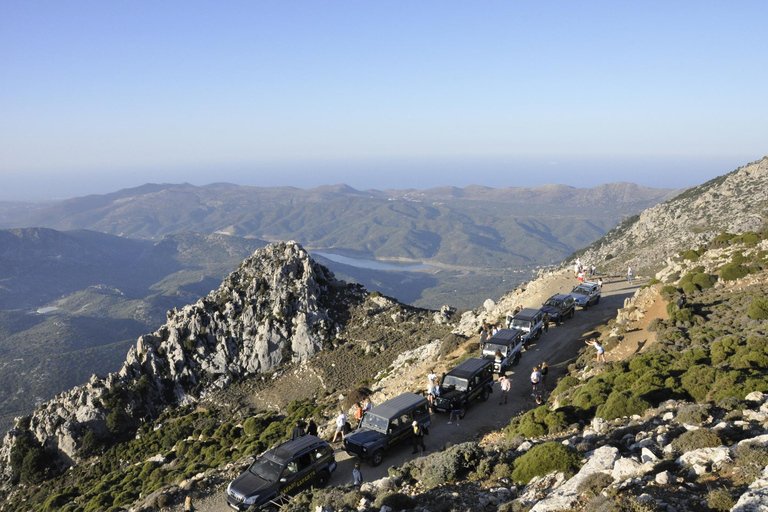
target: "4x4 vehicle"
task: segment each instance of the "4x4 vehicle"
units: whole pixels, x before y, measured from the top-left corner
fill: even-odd
[[[576,301],[577,305],[585,309],[589,308],[592,304],[598,304],[600,300],[601,294],[600,286],[596,283],[586,281],[573,288],[571,292]]]
[[[343,442],[344,450],[350,455],[368,461],[373,466],[378,466],[383,460],[384,452],[393,446],[401,442],[412,438],[413,433],[412,422],[416,421],[422,426],[428,427],[431,423],[428,400],[424,397],[413,393],[404,393],[385,402],[373,408],[365,414],[361,427],[346,436]]]
[[[569,294],[555,294],[544,302],[541,309],[542,313],[549,315],[551,321],[559,325],[566,318],[571,318],[574,316],[575,308],[575,298]]]
[[[443,376],[440,389],[440,396],[435,398],[434,407],[437,411],[447,412],[451,410],[451,405],[454,401],[461,406],[462,412],[460,417],[463,418],[467,405],[477,399],[485,402],[492,392],[493,380],[493,371],[494,361],[488,359],[470,358]]]
[[[315,436],[307,435],[284,443],[266,452],[249,466],[247,470],[230,483],[225,494],[228,505],[235,510],[244,511],[252,507],[259,509],[272,504],[277,504],[287,497],[313,485],[324,486],[330,479],[330,475],[337,468],[333,448],[325,441]]]
[[[495,373],[499,373],[503,372],[505,368],[509,367],[518,362],[521,356],[521,352],[523,347],[525,333],[517,329],[500,329],[496,334],[484,342],[481,351],[482,358],[494,361],[494,365],[493,369]],[[502,359],[501,363],[495,362],[497,349],[502,355]]]
[[[540,309],[524,308],[514,315],[509,328],[518,329],[526,333],[523,337],[523,342],[526,347],[531,340],[537,340],[541,335],[543,331],[543,314]]]

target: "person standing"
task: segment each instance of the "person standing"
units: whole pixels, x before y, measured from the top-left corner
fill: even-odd
[[[633,270],[631,266],[628,266],[627,275],[627,279],[629,284],[632,284],[633,272]]]
[[[430,369],[430,372],[427,377],[428,381],[427,386],[427,396],[429,404],[430,411],[434,405],[434,399],[436,395],[436,390],[435,390],[437,378],[437,374],[435,373],[434,369]]]
[[[370,398],[366,398],[364,405],[364,414],[369,412],[373,407],[373,404]]]
[[[290,439],[292,440],[296,439],[305,435],[305,432],[303,427],[301,421],[297,421],[295,425],[292,430]]]
[[[504,375],[499,378],[501,394],[499,405],[507,404],[508,394],[511,387],[511,383],[509,379]]]
[[[362,474],[360,470],[360,463],[355,463],[352,475],[353,477],[353,484],[354,486],[359,488],[362,484],[363,482],[363,478]]]
[[[603,282],[602,278],[598,278],[598,279],[597,283],[599,287],[601,292],[602,292]]]
[[[594,346],[597,351],[597,356],[596,361],[605,363],[606,362],[604,354],[605,350],[600,341],[596,339],[594,340],[585,340],[585,344],[592,346]]]
[[[461,416],[462,408],[459,400],[455,398],[451,400],[450,407],[449,422],[448,420],[447,424],[452,424],[455,417],[456,425],[458,426],[460,425],[459,421]]]
[[[424,430],[415,419],[412,424],[413,436],[412,435],[413,443],[413,454],[418,453],[418,447],[420,446],[423,452],[426,452],[426,448],[423,440],[424,434]]]
[[[317,436],[318,432],[318,428],[317,425],[311,417],[307,425],[306,432],[309,435]]]
[[[355,429],[359,429],[362,422],[364,412],[363,410],[363,406],[358,402],[356,405],[355,417],[356,423]]]
[[[345,413],[340,410],[339,414],[336,419],[336,428],[332,442],[335,443],[337,438],[340,433],[341,435],[342,441],[345,437],[345,426],[347,421],[347,417]]]
[[[545,313],[543,317],[543,328],[545,333],[549,332],[548,331],[549,325],[551,319],[549,314]]]
[[[535,396],[540,379],[540,374],[538,366],[534,366],[533,370],[531,374],[530,379],[532,387],[532,391],[531,396]]]
[[[548,371],[548,366],[547,364],[544,360],[541,365],[539,370],[540,376],[540,385],[543,390],[546,390],[546,383]]]

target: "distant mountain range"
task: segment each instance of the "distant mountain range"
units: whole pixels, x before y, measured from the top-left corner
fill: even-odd
[[[623,219],[675,195],[675,190],[651,189],[628,183],[613,183],[589,189],[550,185],[533,188],[442,187],[425,190],[358,191],[345,185],[319,187],[307,190],[292,188],[260,188],[221,184],[203,186],[150,184],[105,195],[94,195],[41,205],[34,209],[22,204],[0,204],[0,228],[45,227],[60,230],[86,229],[132,238],[159,239],[168,234],[188,233],[223,233],[266,240],[296,240],[309,249],[334,249],[349,255],[380,258],[408,258],[446,265],[499,268],[557,263],[574,251],[597,239]]]

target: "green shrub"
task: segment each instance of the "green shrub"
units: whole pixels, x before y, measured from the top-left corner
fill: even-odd
[[[577,489],[578,492],[590,496],[595,496],[601,493],[604,488],[607,487],[613,483],[613,478],[610,474],[599,472],[590,475],[580,483]]]
[[[695,250],[691,249],[687,251],[685,251],[682,255],[683,259],[691,261],[698,261],[700,254]]]
[[[596,412],[596,416],[609,420],[621,417],[630,416],[637,414],[641,414],[651,407],[651,404],[635,395],[630,391],[618,392],[614,390],[609,396],[606,402],[598,407]]]
[[[677,413],[675,419],[678,423],[692,425],[700,425],[706,421],[710,414],[711,406],[708,404],[691,404],[680,408]]]
[[[656,278],[652,278],[648,283],[648,286],[653,286],[653,285],[661,283],[661,281],[660,280]]]
[[[580,380],[570,375],[566,375],[558,381],[557,385],[551,395],[555,396],[559,395],[576,386],[580,384]]]
[[[720,270],[720,278],[726,281],[730,281],[738,279],[743,277],[747,275],[749,271],[746,267],[739,265],[730,263],[723,266]]]
[[[670,301],[677,295],[679,290],[677,286],[670,285],[666,285],[661,288],[660,293],[662,297],[665,301]]]
[[[752,301],[747,311],[748,317],[754,320],[759,320],[768,319],[768,299],[759,299]]]
[[[696,274],[692,277],[692,284],[696,285],[701,289],[707,289],[712,288],[717,281],[718,277],[715,275],[701,272]]]
[[[682,289],[685,294],[689,296],[694,294],[701,290],[700,289],[696,284],[690,282],[682,284]]]
[[[674,450],[679,453],[685,453],[699,448],[714,447],[719,447],[724,443],[716,431],[702,428],[697,430],[687,431],[672,441],[671,445]]]
[[[726,488],[711,489],[707,495],[707,504],[710,509],[716,511],[729,511],[736,503],[730,490]]]
[[[758,444],[743,444],[736,447],[734,451],[734,464],[739,467],[740,471],[747,483],[751,483],[760,476],[763,470],[768,464],[768,448]]]
[[[557,442],[550,442],[532,447],[533,448],[514,461],[512,477],[515,482],[527,485],[534,476],[542,476],[555,471],[562,472],[569,476],[577,470],[581,461],[581,456],[573,449]]]

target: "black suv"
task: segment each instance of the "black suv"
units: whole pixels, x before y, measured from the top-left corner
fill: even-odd
[[[344,449],[349,455],[358,457],[369,462],[373,466],[378,466],[383,460],[384,452],[393,446],[401,442],[412,438],[413,433],[412,422],[416,421],[422,426],[428,427],[431,423],[429,411],[429,403],[425,397],[412,393],[404,393],[375,407],[365,414],[361,427],[346,436],[343,442]]]
[[[481,350],[481,355],[483,359],[490,360],[494,363],[493,371],[500,374],[507,368],[517,363],[520,359],[526,333],[517,329],[500,329],[497,333],[483,343]],[[501,352],[501,361],[496,363],[496,352]]]
[[[434,408],[439,411],[447,412],[451,410],[451,405],[454,401],[462,408],[461,418],[463,418],[466,407],[469,403],[477,399],[485,402],[492,392],[493,380],[493,371],[494,361],[490,359],[469,358],[443,376],[440,389],[440,396],[435,398]]]
[[[545,314],[549,315],[551,321],[559,325],[566,318],[573,318],[575,311],[576,304],[575,299],[571,294],[556,294],[545,301],[540,310]]]
[[[284,443],[268,451],[249,466],[247,470],[230,483],[226,491],[226,499],[229,506],[238,511],[264,508],[271,504],[278,504],[287,497],[313,485],[324,486],[330,479],[330,475],[337,468],[333,449],[327,442],[315,436],[307,435]]]
[[[540,309],[524,308],[515,314],[511,321],[510,328],[514,329],[518,329],[526,333],[523,337],[524,345],[527,347],[531,340],[535,340],[539,339],[543,331],[543,314]]]

